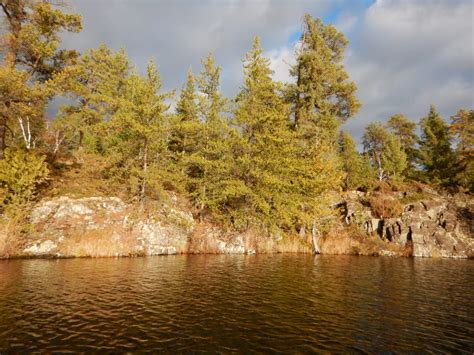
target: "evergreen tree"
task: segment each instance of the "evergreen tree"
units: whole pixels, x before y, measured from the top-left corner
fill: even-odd
[[[341,130],[339,137],[339,152],[345,176],[343,180],[343,186],[345,190],[352,190],[361,188],[366,190],[370,185],[370,181],[372,176],[371,171],[370,164],[368,164],[367,159],[358,152],[355,144],[350,134]]]
[[[23,137],[26,148],[31,148],[38,137],[33,137],[38,133],[33,129],[42,126],[43,109],[48,101],[57,93],[59,83],[69,78],[68,67],[77,57],[77,51],[60,49],[60,31],[79,32],[81,29],[81,19],[79,15],[73,14],[67,14],[46,1],[0,0],[0,8],[6,21],[6,31],[0,40],[4,44],[2,52],[3,62],[1,66],[1,74],[3,80],[12,81],[2,85],[2,93],[0,99],[0,160],[3,159],[4,151],[7,145],[7,130],[17,127]]]
[[[339,32],[331,25],[326,25],[319,19],[314,19],[307,13],[304,19],[304,28],[299,49],[296,54],[296,65],[292,68],[291,73],[296,80],[296,85],[290,86],[290,94],[293,98],[294,108],[294,123],[297,128],[301,126],[310,132],[316,130],[319,136],[327,134],[335,140],[339,123],[343,123],[358,111],[360,104],[355,95],[356,85],[350,81],[342,62],[348,41],[343,34]]]
[[[200,93],[201,93],[199,105],[200,113],[203,120],[208,123],[214,120],[219,120],[222,114],[225,110],[226,102],[227,102],[220,91],[220,76],[221,68],[215,64],[214,56],[211,53],[201,61],[203,68],[197,80]]]
[[[450,128],[451,131],[457,143],[456,151],[457,161],[457,167],[458,173],[455,180],[462,186],[469,188],[471,192],[474,192],[474,110],[470,110],[460,109],[457,114],[451,117],[452,122]]]
[[[199,121],[198,113],[199,114],[198,110],[197,99],[195,84],[195,79],[193,73],[191,69],[189,69],[187,79],[186,85],[181,92],[180,99],[177,104],[176,111],[181,120]]]
[[[179,160],[183,160],[185,154],[189,154],[194,152],[198,149],[201,129],[203,129],[199,116],[198,97],[195,86],[195,79],[191,69],[188,72],[187,81],[181,92],[180,97],[177,103],[176,112],[176,121],[174,124],[172,137],[170,143],[170,148],[177,156]]]
[[[229,125],[228,119],[224,115],[226,108],[226,100],[220,91],[220,67],[216,65],[213,57],[210,53],[202,62],[203,68],[197,79],[199,93],[198,98],[198,111],[201,124],[189,123],[196,135],[194,149],[184,156],[184,163],[186,167],[187,181],[187,189],[202,217],[206,208],[215,212],[219,210],[224,203],[228,189],[227,185],[231,184],[232,178],[231,170],[233,166],[232,149],[237,134]]]
[[[277,94],[277,85],[272,81],[269,60],[263,57],[259,38],[255,37],[251,51],[246,54],[244,65],[245,83],[237,97],[237,108],[235,114],[235,121],[242,132],[242,151],[237,158],[239,176],[245,188],[240,200],[239,220],[245,219],[246,224],[260,221],[272,226],[291,222],[285,214],[291,215],[292,205],[286,194],[291,191],[291,185],[287,169],[291,169],[292,150],[291,143],[291,134],[288,128],[288,122],[283,101]]]
[[[55,134],[62,138],[62,143],[68,143],[73,149],[77,148],[82,149],[84,144],[84,138],[86,134],[93,135],[92,129],[96,125],[112,117],[117,109],[114,105],[116,98],[122,96],[127,78],[130,74],[131,65],[123,49],[115,53],[104,44],[95,49],[91,49],[79,58],[74,79],[66,89],[67,93],[76,103],[61,106],[54,126]],[[94,139],[98,139],[101,134],[96,134]],[[56,152],[59,148],[56,142],[55,148]],[[93,151],[97,147],[90,147]],[[67,138],[69,141],[64,142]]]
[[[44,127],[44,112],[49,93],[45,85],[38,83],[29,83],[29,75],[26,71],[18,70],[11,66],[0,66],[0,115],[4,118],[5,129],[8,128],[11,134],[2,139],[4,149],[7,144],[6,138],[10,138],[8,143],[13,146],[20,146],[29,150],[35,147]],[[3,152],[0,148],[0,158]]]
[[[389,120],[387,124],[388,129],[396,136],[400,139],[400,142],[405,153],[407,157],[407,173],[412,172],[415,167],[417,152],[416,148],[416,144],[419,139],[415,132],[416,128],[416,123],[408,119],[402,114],[397,114],[392,116]]]
[[[384,169],[385,174],[387,178],[396,179],[403,179],[403,173],[406,168],[407,164],[407,158],[400,140],[397,136],[389,133],[385,139],[384,145],[382,153],[382,165]]]
[[[18,217],[25,213],[26,208],[30,202],[34,199],[38,191],[38,187],[48,179],[48,170],[47,165],[44,161],[44,156],[40,156],[20,150],[16,150],[9,148],[5,152],[5,158],[0,161],[0,217],[2,213],[10,217]]]
[[[171,93],[159,93],[162,84],[154,62],[149,62],[147,69],[147,76],[143,77],[136,73],[131,74],[126,80],[122,95],[116,99],[115,105],[117,109],[110,121],[103,126],[109,133],[107,144],[108,148],[107,153],[113,164],[110,174],[128,184],[132,196],[143,202],[148,195],[153,194],[159,198],[165,186],[174,186],[177,182],[177,178],[167,150],[170,131],[165,112],[170,107],[164,101],[171,97]]]
[[[304,19],[304,28],[300,41],[300,45],[296,53],[296,62],[290,72],[297,82],[293,85],[289,85],[286,95],[288,101],[292,104],[293,126],[297,136],[297,144],[300,158],[305,162],[300,173],[308,178],[303,186],[307,191],[308,195],[318,199],[319,203],[306,201],[301,204],[308,216],[313,216],[301,225],[302,230],[309,227],[313,232],[317,229],[316,220],[327,220],[326,211],[320,207],[327,191],[337,189],[340,185],[343,174],[338,153],[337,136],[339,126],[358,111],[360,104],[355,96],[356,86],[351,82],[342,62],[347,44],[347,39],[331,25],[326,25],[319,19],[313,19],[308,13]]]
[[[372,165],[377,171],[377,176],[379,181],[390,178],[400,178],[403,171],[406,167],[406,155],[402,149],[402,145],[399,138],[387,131],[382,124],[376,122],[368,125],[363,137],[363,141],[364,151],[367,153]]]
[[[421,120],[421,126],[422,134],[420,142],[420,162],[423,166],[428,178],[433,181],[444,184],[450,184],[455,173],[454,168],[455,157],[451,147],[451,135],[447,124],[432,105],[427,116]]]

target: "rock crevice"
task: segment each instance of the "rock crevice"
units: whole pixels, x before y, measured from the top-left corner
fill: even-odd
[[[382,240],[402,246],[412,245],[412,255],[416,257],[436,257],[469,258],[474,256],[474,222],[472,218],[474,208],[474,204],[470,196],[461,194],[450,196],[433,195],[432,198],[404,204],[402,214],[393,218],[376,218],[371,208],[367,206],[365,194],[352,192],[346,195],[347,200],[342,203],[345,207],[345,218],[346,224],[354,224],[369,235],[376,235]]]

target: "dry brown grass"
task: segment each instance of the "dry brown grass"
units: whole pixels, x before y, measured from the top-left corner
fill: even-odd
[[[200,223],[195,228],[191,237],[189,238],[188,247],[185,253],[198,254],[217,254],[221,252],[216,241],[218,239],[231,244],[234,238],[239,237],[243,239],[244,248],[248,251],[253,251],[257,253],[311,253],[311,244],[306,240],[302,239],[296,235],[285,235],[278,241],[265,235],[265,233],[253,230],[250,230],[246,232],[238,233],[234,231],[227,231],[220,226],[219,228],[208,223]]]
[[[271,238],[262,236],[255,239],[255,250],[259,253],[311,253],[312,251],[311,245],[309,241],[297,235],[285,235],[279,240],[275,240]]]
[[[398,245],[381,240],[378,236],[368,236],[355,226],[333,228],[321,241],[321,251],[323,254],[342,255],[356,255],[375,256],[380,255],[384,252],[388,252],[398,256],[411,256],[411,251],[410,246],[402,247]]]
[[[138,248],[137,241],[130,231],[110,226],[102,229],[86,231],[85,233],[74,233],[68,237],[60,244],[58,252],[62,255],[68,257],[106,257],[127,256],[140,255]]]
[[[80,163],[71,159],[65,159],[59,160],[52,166],[49,186],[44,192],[44,196],[49,197],[63,196],[78,197],[103,196],[112,196],[123,197],[127,196],[126,186],[121,185],[111,179],[107,179],[104,174],[110,167],[107,161],[103,158],[94,154],[83,154]]]
[[[22,227],[20,223],[16,221],[0,221],[0,258],[7,258],[11,257],[16,256],[20,253],[21,247],[23,246],[22,233]]]
[[[368,200],[372,213],[378,218],[384,219],[396,217],[400,216],[403,211],[403,207],[398,199],[388,194],[384,193],[374,193]]]

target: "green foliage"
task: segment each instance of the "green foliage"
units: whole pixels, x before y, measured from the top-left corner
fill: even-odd
[[[440,183],[446,185],[452,184],[455,173],[455,166],[456,158],[451,147],[451,134],[447,124],[432,105],[427,116],[422,119],[420,124],[422,130],[422,134],[420,142],[420,150],[419,159],[428,178],[435,183]]]
[[[345,36],[332,25],[326,25],[319,19],[314,19],[307,13],[304,18],[304,28],[301,38],[301,46],[296,55],[297,62],[290,72],[296,78],[296,84],[291,86],[289,96],[293,97],[295,117],[295,126],[303,125],[312,121],[312,127],[321,127],[319,134],[328,133],[335,139],[337,132],[337,122],[342,123],[358,112],[360,104],[355,95],[357,88],[355,84],[349,80],[349,77],[342,63],[348,42]]]
[[[455,178],[456,182],[460,185],[467,188],[472,192],[474,192],[474,110],[467,110],[461,109],[451,118],[452,122],[450,130],[457,144],[456,148],[457,162],[456,160],[457,170],[457,174]]]
[[[345,175],[343,182],[343,186],[345,190],[354,190],[359,189],[368,190],[372,183],[374,173],[367,158],[367,155],[361,155],[357,150],[354,141],[349,133],[341,131],[339,137],[339,153]]]
[[[240,154],[236,158],[238,176],[241,188],[240,194],[234,203],[241,207],[239,219],[248,224],[250,219],[254,219],[270,226],[289,226],[300,210],[299,201],[294,199],[298,188],[293,185],[292,178],[298,180],[298,160],[296,147],[294,143],[294,134],[290,129],[285,106],[282,99],[277,93],[278,85],[272,81],[269,60],[263,57],[258,36],[254,41],[253,48],[246,56],[244,63],[245,84],[237,97],[237,108],[235,114],[235,121],[242,132]]]
[[[233,151],[237,136],[234,129],[230,127],[228,120],[224,115],[226,107],[226,101],[220,91],[220,68],[215,64],[213,56],[209,54],[202,62],[203,69],[196,80],[200,94],[195,93],[193,77],[188,74],[188,81],[178,103],[180,108],[178,112],[178,124],[175,129],[181,133],[182,148],[178,150],[178,161],[185,176],[186,189],[202,217],[206,209],[215,213],[220,213],[228,195],[233,193],[232,189],[233,183],[232,171],[233,165]]]
[[[76,103],[61,107],[53,129],[53,135],[59,138],[54,141],[55,152],[66,146],[72,150],[84,148],[84,140],[88,135],[94,134],[97,140],[96,144],[100,144],[100,132],[94,132],[95,126],[114,115],[118,108],[117,103],[117,98],[123,96],[127,79],[130,75],[130,64],[125,52],[121,50],[115,53],[104,44],[95,49],[91,49],[79,58],[76,68],[74,79],[67,84],[66,94],[73,99]]]
[[[415,132],[416,125],[401,114],[392,116],[386,126],[372,122],[363,134],[364,154],[359,154],[351,135],[343,132],[338,136],[340,125],[356,114],[361,106],[355,95],[357,89],[344,68],[343,61],[348,40],[334,27],[306,14],[295,64],[290,71],[296,83],[286,85],[273,81],[269,60],[263,56],[258,36],[244,59],[244,82],[235,100],[230,101],[223,96],[220,89],[221,69],[210,54],[202,60],[202,71],[195,77],[190,69],[177,102],[175,113],[169,113],[169,100],[175,96],[172,92],[163,93],[160,76],[153,61],[148,65],[146,75],[140,75],[133,67],[123,49],[115,52],[103,44],[80,55],[74,50],[61,49],[60,36],[62,31],[77,32],[81,29],[80,16],[66,13],[48,1],[26,1],[0,0],[1,9],[6,16],[0,67],[0,208],[2,213],[15,214],[36,197],[39,187],[48,177],[45,159],[38,152],[45,152],[57,175],[69,178],[78,195],[120,193],[142,203],[163,200],[168,189],[186,193],[201,218],[209,214],[239,228],[257,227],[269,232],[327,231],[333,211],[329,206],[329,192],[341,189],[392,188],[406,176],[446,184],[457,184],[474,190],[473,111],[459,110],[449,127],[432,107],[428,116],[421,121],[422,137],[418,138]],[[385,201],[375,194],[371,204],[376,214],[385,217],[398,215],[401,209],[397,201]],[[60,110],[53,121],[45,120],[45,109],[52,98],[61,95],[70,99]],[[50,195],[67,192],[66,185],[52,181]]]
[[[3,0],[0,3],[5,20],[5,28],[0,39],[2,43],[2,50],[1,57],[3,61],[0,71],[0,142],[0,160],[6,147],[12,145],[21,145],[14,141],[8,141],[7,130],[13,131],[13,137],[22,137],[21,144],[28,149],[34,149],[42,132],[43,126],[44,109],[48,101],[61,90],[61,86],[71,78],[70,67],[74,62],[78,55],[75,50],[60,49],[60,33],[64,31],[77,32],[81,31],[81,19],[79,15],[65,13],[47,1],[31,1]]]
[[[181,92],[180,97],[177,103],[175,120],[172,123],[172,134],[169,145],[169,149],[174,152],[179,163],[184,163],[185,155],[195,153],[199,147],[201,135],[203,129],[203,125],[199,117],[200,112],[198,104],[198,97],[195,85],[195,78],[191,70],[189,70],[186,84]]]
[[[416,123],[408,119],[402,114],[397,114],[392,116],[389,120],[387,124],[388,129],[397,137],[398,137],[403,150],[407,158],[407,167],[405,173],[409,175],[415,168],[417,153],[416,144],[419,139],[415,132],[416,128]]]
[[[67,14],[47,1],[31,1],[1,0],[2,8],[6,18],[8,31],[5,35],[5,41],[7,45],[7,62],[12,66],[19,64],[37,79],[42,82],[50,79],[56,73],[72,62],[77,56],[77,51],[60,49],[60,33],[64,31],[78,33],[82,28],[80,15],[74,14]]]
[[[170,130],[165,113],[169,106],[164,102],[172,93],[158,93],[161,88],[161,81],[154,62],[149,62],[147,69],[147,74],[145,78],[134,72],[125,80],[122,95],[116,98],[113,103],[116,110],[109,122],[104,123],[103,127],[107,133],[106,140],[107,154],[114,166],[110,172],[129,186],[131,195],[143,202],[150,189],[153,193],[160,195],[165,184],[173,186],[176,181],[173,175],[172,167],[169,163],[170,158],[167,150]]]
[[[33,200],[37,192],[39,186],[47,180],[49,171],[43,157],[28,153],[22,150],[11,150],[6,150],[4,159],[0,161],[0,210],[10,216],[14,216],[21,212],[26,205]]]
[[[377,169],[378,180],[380,181],[388,179],[398,179],[402,177],[402,173],[406,167],[406,155],[403,150],[401,142],[399,138],[386,130],[382,124],[376,122],[368,125],[363,137],[363,142],[364,150],[367,154],[374,169]]]
[[[406,155],[403,149],[400,139],[396,136],[390,133],[386,138],[382,152],[382,165],[384,168],[386,176],[396,179],[402,178],[402,174],[406,167]]]

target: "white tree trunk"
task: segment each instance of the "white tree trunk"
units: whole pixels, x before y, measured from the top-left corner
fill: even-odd
[[[29,117],[26,118],[26,128],[23,118],[19,117],[18,116],[18,121],[22,132],[22,136],[24,140],[26,148],[29,150],[32,146],[32,138],[30,122]]]
[[[318,229],[316,225],[316,221],[314,221],[312,227],[312,250],[313,254],[320,254],[320,248],[319,243],[320,235]]]

